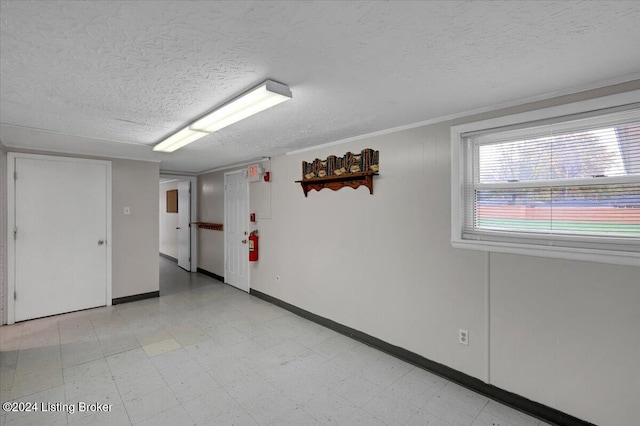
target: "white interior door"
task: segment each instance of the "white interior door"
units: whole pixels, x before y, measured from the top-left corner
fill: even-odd
[[[225,221],[224,225],[225,239],[225,282],[244,291],[249,292],[248,259],[248,250],[249,210],[249,191],[247,179],[242,171],[233,173],[225,174],[224,184],[225,190]]]
[[[183,181],[178,183],[178,252],[178,265],[187,271],[191,271],[191,241],[190,237],[191,233],[190,226],[190,181]]]
[[[110,304],[110,272],[108,268],[108,226],[110,202],[110,163],[39,156],[32,158],[15,157],[14,215],[12,215],[15,234],[13,251],[14,263],[12,274],[15,293],[14,308],[15,321],[19,321]]]

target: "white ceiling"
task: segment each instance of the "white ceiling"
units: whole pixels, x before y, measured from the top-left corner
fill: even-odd
[[[562,1],[451,1],[337,2],[91,1],[87,2],[1,1],[0,139],[7,146],[126,158],[160,160],[162,170],[196,172],[462,112],[568,90],[635,79],[640,77],[640,2]],[[151,147],[173,131],[268,78],[290,85],[294,99],[211,135],[171,154],[153,153]]]

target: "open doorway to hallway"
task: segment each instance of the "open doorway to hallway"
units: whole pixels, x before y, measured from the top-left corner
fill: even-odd
[[[159,205],[159,254],[169,260],[176,262],[179,266],[187,271],[191,271],[191,258],[190,203],[190,182],[185,180],[166,178],[160,178]]]
[[[199,279],[192,273],[197,270],[196,258],[197,236],[190,224],[194,221],[194,214],[196,201],[194,195],[196,178],[192,177],[161,176],[159,183],[159,250],[160,260],[159,265],[160,287],[160,294],[163,295],[193,288],[193,283]]]
[[[179,267],[176,262],[161,256],[159,260],[159,291],[161,296],[164,296],[180,292],[204,287],[213,283],[219,283],[219,281],[200,273],[190,273]]]

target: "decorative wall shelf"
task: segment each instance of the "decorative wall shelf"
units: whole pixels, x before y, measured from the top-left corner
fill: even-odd
[[[219,231],[223,231],[223,224],[216,223],[202,222],[192,222],[192,224],[196,225],[201,229],[205,229]]]
[[[355,189],[363,185],[369,188],[370,194],[373,194],[373,177],[379,174],[376,172],[366,171],[364,172],[351,173],[340,175],[335,175],[323,177],[318,177],[296,181],[294,182],[302,184],[301,185],[306,198],[309,191],[312,190],[320,191],[322,189],[327,188],[336,191],[344,187],[350,187]]]

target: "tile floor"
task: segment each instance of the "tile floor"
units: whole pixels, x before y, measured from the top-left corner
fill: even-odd
[[[422,425],[525,426],[546,424],[439,377],[209,278],[175,270],[176,279],[197,280],[199,285],[190,285],[158,298],[57,316],[0,328],[0,394],[2,401],[33,403],[50,410],[26,413],[0,412],[0,425],[251,425]],[[112,404],[109,412],[79,411],[79,403]]]

